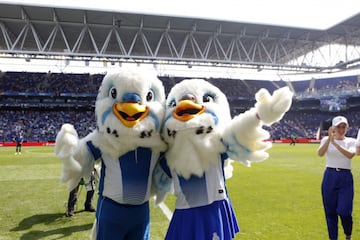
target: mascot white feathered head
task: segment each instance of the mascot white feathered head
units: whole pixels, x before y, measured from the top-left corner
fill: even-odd
[[[169,148],[166,154],[170,168],[174,169],[179,174],[187,178],[192,174],[200,176],[208,169],[210,163],[218,160],[218,153],[225,151],[225,147],[221,142],[221,131],[225,125],[231,121],[230,107],[225,94],[212,84],[202,79],[188,79],[176,84],[169,92],[166,102],[166,110],[163,131],[164,140],[168,143]]]
[[[172,88],[167,98],[166,104],[166,108],[165,130],[168,126],[169,129],[178,131],[194,129],[196,130],[201,126],[213,128],[222,126],[231,120],[229,104],[225,95],[222,91],[207,81],[200,79],[189,79],[183,81]]]
[[[150,72],[137,68],[128,68],[115,73],[110,73],[105,76],[99,89],[95,105],[95,112],[97,123],[97,129],[102,135],[101,141],[105,140],[107,145],[109,144],[114,147],[111,151],[117,149],[127,151],[139,146],[149,147],[158,145],[160,140],[159,134],[163,120],[165,108],[165,93],[163,85],[154,72]]]
[[[231,117],[229,104],[225,95],[221,90],[212,84],[204,80],[196,79],[190,79],[179,82],[171,89],[166,101],[166,109],[163,129],[162,134],[164,139],[168,144],[168,149],[166,155],[169,167],[179,175],[188,178],[192,175],[201,176],[209,169],[210,165],[219,161],[219,154],[226,153],[231,159],[242,162],[247,165],[251,162],[257,162],[265,160],[269,154],[265,151],[271,147],[271,143],[263,141],[269,138],[269,133],[261,127],[265,124],[269,126],[273,123],[279,121],[289,109],[291,105],[293,93],[286,87],[275,90],[272,95],[265,89],[260,89],[255,95],[256,102],[254,107],[238,115],[232,119]]]

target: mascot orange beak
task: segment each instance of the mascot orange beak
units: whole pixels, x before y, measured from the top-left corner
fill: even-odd
[[[202,114],[205,110],[205,107],[201,105],[195,103],[194,101],[190,100],[183,100],[179,102],[179,103],[172,113],[173,117],[178,120],[184,122],[189,120],[193,118],[198,115]]]
[[[116,117],[122,122],[125,127],[131,128],[138,123],[147,116],[149,112],[148,107],[144,105],[140,105],[139,103],[125,102],[121,103],[115,103],[113,106],[113,111]]]

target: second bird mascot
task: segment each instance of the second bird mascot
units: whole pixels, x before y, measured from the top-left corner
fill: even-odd
[[[269,125],[280,120],[291,105],[293,93],[286,87],[276,90],[272,95],[265,89],[259,90],[255,96],[257,101],[254,107],[232,119],[230,113],[230,108],[225,95],[221,90],[205,80],[196,79],[184,80],[173,87],[167,97],[163,133],[164,139],[168,144],[168,149],[165,155],[167,159],[159,161],[162,167],[172,179],[176,198],[176,207],[166,236],[166,240],[186,240],[190,239],[203,240],[226,240],[234,238],[239,229],[233,208],[226,189],[224,167],[227,158],[247,164],[264,160],[269,156],[266,151],[272,144],[263,140],[269,138],[269,133],[261,127],[265,124]]]

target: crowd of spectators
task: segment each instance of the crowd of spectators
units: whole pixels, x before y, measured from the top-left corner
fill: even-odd
[[[345,96],[360,95],[360,87],[359,83],[358,76],[354,75],[352,76],[340,77],[325,79],[314,79],[314,83],[313,87],[310,83],[312,81],[299,81],[300,84],[293,83],[294,88],[297,93],[297,98],[319,98],[331,96],[339,96],[337,95]]]
[[[20,131],[23,133],[25,142],[50,142],[55,141],[56,135],[63,123],[69,123],[73,124],[79,135],[79,137],[84,137],[96,127],[94,112],[90,111],[45,111],[23,110],[2,110],[0,117],[0,142],[7,142],[12,141],[16,133]]]
[[[78,132],[80,137],[87,135],[96,126],[94,112],[88,109],[79,111],[70,108],[65,110],[58,111],[43,109],[35,109],[23,110],[25,109],[11,110],[0,108],[0,142],[12,141],[13,138],[17,131],[22,131],[24,135],[24,141],[39,142],[55,140],[56,134],[63,123],[70,123],[74,125]],[[2,72],[0,75],[0,95],[5,92],[20,93],[53,93],[58,95],[63,93],[80,94],[93,94],[95,97],[104,75],[105,74],[95,74],[97,75],[83,74],[44,73]],[[304,111],[290,110],[280,122],[274,124],[270,127],[263,127],[269,130],[273,139],[288,139],[292,134],[298,138],[317,138],[319,127],[321,122],[327,120],[336,115],[341,114],[345,115],[348,119],[350,123],[350,128],[348,132],[349,136],[356,136],[360,123],[356,120],[360,118],[360,110],[344,113],[322,112],[315,106],[312,110]],[[278,88],[291,84],[291,88],[295,90],[297,96],[303,92],[308,91],[311,81],[304,81],[289,83],[281,81],[239,80],[233,79],[206,79],[221,89],[225,93],[229,100],[233,116],[246,110],[253,105],[254,95],[262,86],[272,92]],[[339,93],[339,90],[346,90],[358,87],[357,76],[344,78],[337,78],[332,81],[328,80],[317,80],[313,86],[316,90],[313,92],[319,92],[323,91],[328,92],[333,89]],[[182,80],[182,78],[164,77],[160,77],[163,83],[167,93],[173,85]],[[249,101],[243,105],[239,99],[246,99]],[[73,99],[68,99],[69,102],[82,100]],[[19,101],[25,101],[24,98]]]
[[[69,93],[81,94],[88,93],[97,93],[97,91],[103,78],[104,74],[96,74],[92,75],[88,74],[75,74],[53,73],[50,72],[46,73],[13,72],[2,72],[0,76],[0,92],[13,92],[36,93],[54,93],[52,94]]]

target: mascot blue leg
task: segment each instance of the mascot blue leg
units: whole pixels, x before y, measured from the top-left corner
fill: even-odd
[[[96,216],[98,225],[97,226],[97,240],[119,240],[123,239],[130,240],[137,240],[142,239],[146,240],[150,239],[149,234],[150,221],[149,212],[149,203],[147,202],[141,205],[130,205],[120,204],[108,198],[100,197],[98,201]]]

